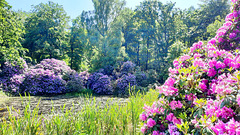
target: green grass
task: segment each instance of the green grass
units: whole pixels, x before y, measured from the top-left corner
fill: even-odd
[[[139,115],[142,113],[144,104],[152,104],[157,98],[158,92],[151,90],[145,94],[138,93],[130,96],[129,101],[126,103],[121,104],[115,102],[111,102],[110,98],[105,107],[101,108],[102,104],[96,102],[95,98],[87,98],[83,104],[83,108],[78,113],[73,113],[74,103],[72,109],[66,109],[64,105],[61,109],[64,113],[58,114],[54,114],[54,108],[52,108],[52,113],[46,117],[38,114],[38,106],[35,107],[33,111],[31,111],[31,107],[29,103],[25,105],[24,115],[21,117],[17,117],[12,113],[14,108],[9,108],[9,115],[7,119],[3,119],[0,123],[0,135],[18,134],[31,135],[35,134],[48,135],[54,135],[52,134],[61,135],[69,134],[72,135],[83,135],[87,134],[92,135],[130,135],[140,134],[141,121],[139,119]]]
[[[6,104],[5,103],[8,99],[7,95],[2,91],[0,91],[0,105]]]

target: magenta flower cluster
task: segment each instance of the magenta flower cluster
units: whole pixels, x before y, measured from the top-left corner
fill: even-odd
[[[194,43],[188,52],[172,62],[174,67],[169,69],[169,77],[162,86],[157,87],[160,93],[158,101],[154,102],[151,106],[146,105],[142,108],[146,110],[139,116],[143,123],[141,130],[143,134],[148,134],[157,135],[164,134],[168,135],[193,134],[240,135],[240,115],[239,117],[240,110],[240,51],[239,47],[240,35],[240,1],[236,0],[232,0],[233,4],[232,12],[227,15],[224,25],[216,32],[216,36],[208,42],[202,42]]]

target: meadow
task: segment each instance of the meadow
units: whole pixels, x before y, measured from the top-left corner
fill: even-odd
[[[138,93],[134,94],[131,94],[129,98],[127,98],[126,102],[121,102],[121,100],[114,102],[114,98],[110,98],[104,102],[99,101],[95,100],[99,97],[87,96],[82,96],[78,97],[80,102],[74,104],[70,107],[63,104],[60,108],[57,109],[53,107],[51,108],[49,113],[45,113],[43,114],[39,113],[39,107],[42,102],[40,99],[36,106],[32,106],[31,99],[35,97],[21,97],[22,102],[18,104],[24,104],[24,108],[17,110],[8,106],[8,112],[7,117],[2,117],[0,124],[0,135],[18,134],[31,135],[35,134],[44,135],[50,135],[55,134],[59,135],[68,134],[70,135],[75,134],[89,134],[91,135],[98,134],[96,135],[117,134],[121,135],[126,134],[141,134],[140,128],[142,125],[139,116],[143,111],[144,104],[150,104],[157,99],[158,91],[151,90],[145,94]],[[79,108],[76,106],[81,106],[81,109],[75,112],[75,108]],[[54,100],[48,102],[54,105]]]

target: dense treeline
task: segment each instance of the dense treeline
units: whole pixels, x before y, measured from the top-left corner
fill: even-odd
[[[224,18],[229,11],[230,6],[228,0],[202,0],[200,7],[196,9],[192,7],[188,9],[182,10],[175,7],[175,3],[170,2],[165,4],[157,0],[146,0],[142,2],[134,9],[130,9],[125,6],[126,2],[121,0],[92,0],[94,7],[94,11],[84,11],[77,17],[71,21],[72,25],[69,27],[70,18],[66,13],[61,5],[53,2],[44,3],[34,6],[30,12],[12,11],[11,6],[4,0],[0,0],[0,6],[0,60],[1,68],[5,61],[16,61],[19,57],[23,57],[34,65],[47,58],[53,58],[63,60],[73,69],[80,71],[88,70],[92,72],[107,66],[115,66],[120,62],[132,61],[144,71],[151,70],[155,70],[159,75],[158,80],[161,84],[167,76],[167,70],[174,58],[178,57],[183,51],[193,43],[199,40],[207,40],[210,36],[215,35],[215,32],[223,22]]]

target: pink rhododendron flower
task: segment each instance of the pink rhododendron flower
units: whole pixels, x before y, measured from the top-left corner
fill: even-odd
[[[178,60],[174,60],[173,63],[174,67],[180,66],[179,65],[179,61]]]
[[[151,135],[160,135],[159,132],[160,131],[153,131],[153,134]]]
[[[151,128],[152,127],[156,125],[156,121],[151,118],[150,117],[147,121],[147,126]]]
[[[199,86],[202,90],[206,90],[207,88],[206,84],[202,82],[201,83],[200,81]]]
[[[218,61],[215,66],[217,68],[215,69],[220,69],[221,68],[222,69],[226,67],[226,65],[220,61]]]
[[[238,16],[238,12],[237,11],[233,11],[233,17],[237,18]]]
[[[215,45],[216,44],[216,40],[217,39],[213,38],[207,42],[210,44]]]
[[[225,123],[224,123],[221,121],[219,121],[219,122],[214,125],[216,126],[212,126],[211,129],[218,135],[220,135],[226,132],[227,130],[226,131],[226,127]]]
[[[210,68],[216,67],[214,66],[218,63],[217,62],[215,58],[213,59],[208,61],[208,64]]]
[[[216,74],[217,73],[215,69],[214,68],[210,68],[208,71],[208,76],[210,77],[214,77]]]
[[[195,94],[194,96],[192,93],[188,95],[186,95],[187,100],[189,101],[193,101],[197,98]]]
[[[200,58],[201,56],[202,55],[197,53],[195,54],[194,55],[194,59]]]
[[[173,86],[175,82],[175,79],[170,77],[165,81],[164,85],[171,86]]]
[[[201,59],[196,59],[195,61],[194,59],[193,65],[196,67],[205,67],[206,65],[206,63]]]
[[[225,41],[224,40],[223,38],[218,38],[218,42],[220,43]]]
[[[183,104],[179,101],[172,100],[174,101],[171,101],[169,105],[170,105],[171,109],[174,110],[177,108],[182,108]]]
[[[143,134],[146,133],[147,128],[147,124],[144,123],[144,126],[141,127],[141,131]]]
[[[171,86],[163,85],[159,87],[157,87],[155,88],[160,90],[159,91],[160,94],[164,94],[166,96],[172,96],[172,95],[177,93],[178,91],[178,89]]]
[[[237,103],[240,107],[240,95],[238,95],[237,98]]]
[[[141,115],[140,113],[140,118],[142,121],[146,121],[147,117],[146,114],[142,113]]]
[[[232,23],[231,21],[228,21],[226,22],[222,25],[226,27],[224,28],[228,27],[231,27]]]
[[[179,60],[179,61],[184,62],[186,60],[190,59],[192,57],[188,55],[184,55],[180,57]]]
[[[235,33],[230,33],[229,36],[230,39],[232,39],[236,37],[238,35]]]
[[[234,60],[230,58],[226,58],[225,60],[224,58],[224,63],[225,65],[230,67],[230,66],[233,61]]]
[[[224,36],[225,35],[227,31],[224,29],[217,32],[217,37]]]
[[[166,120],[170,121],[171,122],[172,122],[174,115],[175,114],[171,113],[166,116]]]
[[[171,66],[168,71],[172,74],[178,74],[178,70],[174,68],[174,70]]]
[[[226,119],[231,118],[232,118],[235,114],[231,108],[228,108],[224,106],[221,110],[220,107],[217,111],[216,109],[216,113],[215,111],[217,117]]]
[[[177,124],[181,124],[181,119],[178,119],[175,117],[174,116],[172,122],[176,125]]]
[[[232,21],[233,17],[233,13],[229,13],[226,17],[225,19],[226,23],[228,21]]]

